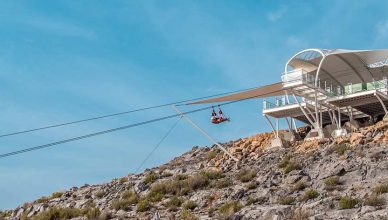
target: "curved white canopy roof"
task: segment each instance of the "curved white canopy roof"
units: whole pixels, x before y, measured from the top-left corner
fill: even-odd
[[[297,53],[286,63],[286,74],[289,69],[303,69],[310,74],[315,75],[322,60],[321,68],[319,75],[319,79],[338,86],[344,86],[350,83],[372,82],[374,80],[380,80],[384,77],[388,77],[388,68],[383,68],[388,65],[388,49],[380,50],[363,50],[327,49],[308,49]],[[280,96],[285,94],[282,82],[272,84],[251,90],[222,97],[214,98],[191,103],[189,104],[197,104],[231,101],[254,98],[262,98],[274,96]]]
[[[293,69],[303,69],[315,75],[319,66],[322,61],[319,77],[322,81],[326,81],[330,83],[342,86],[351,83],[371,82],[374,80],[380,80],[384,77],[388,77],[388,70],[384,66],[388,65],[388,49],[380,50],[355,50],[335,49],[331,50],[325,49],[308,49],[298,53],[289,60],[286,65],[286,70]]]

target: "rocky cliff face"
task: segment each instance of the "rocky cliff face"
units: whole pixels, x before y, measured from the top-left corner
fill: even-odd
[[[67,191],[55,193],[51,196],[41,198],[12,210],[0,213],[0,219],[369,219],[387,219],[388,213],[388,148],[388,124],[381,122],[375,125],[361,129],[343,138],[293,143],[289,148],[265,150],[273,135],[267,133],[226,143],[225,147],[241,161],[235,163],[215,147],[207,148],[195,147],[190,151],[164,165],[148,170],[141,174],[132,174],[105,184],[74,187]]]

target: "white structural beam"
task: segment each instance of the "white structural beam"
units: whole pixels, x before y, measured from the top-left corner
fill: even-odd
[[[315,79],[315,87],[318,88],[319,86],[318,87],[319,74],[321,70],[323,64],[326,57],[324,54],[323,54],[319,64],[318,67]],[[318,113],[318,105],[317,98],[318,94],[316,89],[315,94],[315,112],[317,121],[316,122],[318,127],[319,125],[319,128],[321,128],[320,121],[319,123],[318,119],[319,121],[318,116],[319,118]]]
[[[384,110],[385,114],[387,114],[388,112],[386,107],[380,96],[376,91],[374,94],[382,106]]]
[[[272,129],[276,137],[277,135],[277,133],[275,128],[273,124],[270,119],[269,119],[267,115],[264,115],[264,116]]]
[[[223,151],[234,160],[236,161],[240,161],[235,157],[222,146],[212,137],[205,131],[192,121],[192,119],[187,115],[186,115],[182,112],[174,105],[173,106],[173,107],[178,113],[179,114],[183,117],[185,117],[190,124],[199,131],[206,137]]]
[[[292,130],[292,125],[288,119],[287,116],[285,119],[289,128],[290,132],[292,132],[293,128]]]
[[[312,111],[307,107],[306,108],[306,109],[311,116],[313,121],[314,120],[316,123],[317,121],[317,120],[314,115]]]
[[[331,123],[334,124],[335,124],[335,123],[331,114],[331,110],[329,108],[328,110],[328,114],[330,118]]]
[[[335,112],[337,110],[332,110],[332,113],[333,117],[338,129],[340,128],[340,125],[338,124],[340,124],[337,119]]]
[[[309,116],[305,111],[303,107],[301,105],[299,101],[294,94],[292,94],[295,100],[299,106],[301,110],[305,116],[311,124],[312,126],[316,127],[314,123]]]
[[[341,129],[341,111],[339,107],[338,108],[338,129]]]

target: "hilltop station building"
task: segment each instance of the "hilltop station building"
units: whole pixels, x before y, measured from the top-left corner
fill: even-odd
[[[297,132],[296,120],[309,124],[311,129],[305,138],[309,140],[342,136],[366,124],[371,123],[381,118],[388,119],[388,95],[387,91],[388,63],[388,50],[355,50],[333,49],[307,49],[297,53],[289,59],[285,66],[280,82],[243,92],[221,97],[200,101],[192,104],[223,102],[255,98],[263,98],[263,115],[267,120],[276,137],[272,142],[272,146],[282,146],[285,140],[290,141],[300,138]],[[288,127],[288,132],[279,133],[279,120],[286,120]]]

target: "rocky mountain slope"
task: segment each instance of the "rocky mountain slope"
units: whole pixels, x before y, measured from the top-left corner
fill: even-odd
[[[387,219],[388,213],[388,123],[380,122],[375,125],[363,128],[343,138],[305,142],[301,141],[294,143],[288,148],[266,150],[273,134],[265,133],[223,144],[232,154],[239,158],[240,162],[234,162],[215,147],[207,148],[195,147],[190,151],[161,166],[147,170],[141,174],[132,174],[105,184],[74,187],[67,191],[54,193],[50,196],[41,198],[33,202],[27,203],[13,210],[0,213],[0,219],[31,219],[35,220],[58,219],[367,219]]]

